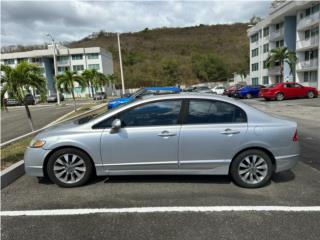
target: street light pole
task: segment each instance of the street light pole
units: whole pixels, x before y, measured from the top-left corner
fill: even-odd
[[[57,104],[60,105],[60,96],[59,89],[57,84],[57,80],[56,78],[58,70],[57,72],[56,52],[56,44],[54,39],[51,34],[48,33],[47,36],[51,38],[52,43],[53,47],[53,53],[54,69],[54,76],[55,86],[57,97]]]
[[[120,35],[121,34],[117,33],[118,47],[119,55],[120,71],[121,75],[122,89],[122,95],[126,94],[125,93],[125,89],[124,80],[123,72],[122,61],[121,52],[120,39]]]

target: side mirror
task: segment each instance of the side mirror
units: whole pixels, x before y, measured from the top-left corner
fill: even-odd
[[[119,131],[120,127],[121,129],[121,120],[119,119],[114,119],[112,122],[111,126],[111,130],[112,132],[116,132]]]

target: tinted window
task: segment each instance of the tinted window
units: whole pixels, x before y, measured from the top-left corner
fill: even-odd
[[[108,119],[94,126],[94,128],[110,128],[113,120],[117,118],[121,120],[123,127],[146,126],[171,125],[178,124],[178,119],[179,117],[182,100],[169,100],[165,101],[161,101],[144,104],[129,110],[120,113],[115,116]]]
[[[192,100],[191,100],[189,104],[189,107],[185,122],[187,124],[199,124],[222,123],[237,123],[246,122],[246,115],[244,111],[238,107],[234,105],[225,102],[217,101]]]

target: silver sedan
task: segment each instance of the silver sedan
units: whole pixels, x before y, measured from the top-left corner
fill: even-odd
[[[24,155],[26,174],[39,177],[49,177],[51,181],[62,187],[75,187],[85,184],[92,175],[104,176],[121,175],[153,175],[166,174],[195,175],[230,175],[236,184],[243,187],[253,188],[267,185],[273,173],[291,169],[296,164],[299,154],[299,144],[297,134],[297,126],[295,122],[271,116],[241,102],[227,97],[205,94],[186,93],[186,94],[156,96],[135,101],[119,107],[98,116],[84,118],[52,127],[41,132],[32,140]]]

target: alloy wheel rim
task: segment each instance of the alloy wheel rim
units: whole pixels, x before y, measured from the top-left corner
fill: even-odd
[[[283,94],[278,94],[277,97],[278,100],[283,100]]]
[[[313,98],[314,95],[313,92],[309,92],[308,94],[309,98]]]
[[[64,154],[57,158],[55,162],[54,163],[53,170],[54,174],[59,181],[70,184],[78,182],[83,178],[86,172],[86,168],[84,160],[82,158],[75,154]]]
[[[268,167],[267,163],[263,157],[256,155],[249,155],[245,157],[241,160],[241,161],[238,168],[238,173],[241,179],[245,182],[249,184],[257,184],[264,180],[266,176],[268,171]]]

